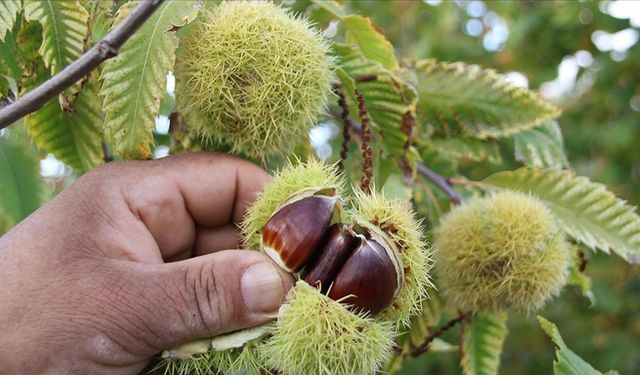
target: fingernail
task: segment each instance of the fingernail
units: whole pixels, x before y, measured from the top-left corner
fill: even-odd
[[[276,310],[282,303],[284,296],[283,283],[279,273],[273,264],[265,262],[252,265],[243,274],[241,280],[241,292],[246,306],[251,310],[255,312],[271,312]]]

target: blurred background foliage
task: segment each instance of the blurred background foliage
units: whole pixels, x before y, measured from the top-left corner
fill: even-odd
[[[354,0],[342,1],[348,12],[371,17],[395,47],[398,56],[407,59],[433,58],[439,61],[461,61],[495,69],[506,76],[512,83],[540,91],[544,97],[562,108],[563,113],[557,121],[562,131],[569,161],[578,174],[605,184],[619,196],[638,206],[640,199],[640,1],[480,1],[401,0],[391,1]],[[566,288],[562,296],[539,313],[558,325],[567,345],[599,370],[617,369],[621,374],[640,374],[640,271],[615,256],[589,252],[590,259],[586,271],[593,281],[594,306],[575,288]],[[508,323],[510,331],[502,357],[501,374],[551,374],[554,349],[533,315],[512,315]],[[48,200],[76,179],[77,173],[51,156],[28,145],[22,163],[40,163],[40,172],[47,186],[32,186],[34,199]],[[459,354],[454,351],[447,353],[430,353],[406,363],[403,374],[459,373]],[[169,116],[175,104],[171,93],[163,99],[154,135],[157,145],[153,157],[166,156],[169,152],[168,142]],[[327,33],[332,28],[308,0],[281,0],[284,4],[315,19]],[[482,179],[497,169],[492,162],[461,164],[461,172],[472,179]],[[0,131],[6,140],[18,144],[30,142],[21,124],[15,124],[9,130]],[[432,169],[445,174],[450,167],[422,154]],[[458,342],[459,331],[455,329],[443,336],[448,342]],[[500,169],[514,169],[520,165],[505,157]],[[500,152],[513,154],[511,142],[501,142]],[[170,74],[167,92],[173,92],[173,80]],[[0,233],[11,224],[0,221]],[[434,209],[423,204],[419,209]],[[339,136],[334,143],[334,150],[339,142]]]
[[[463,61],[489,67],[506,74],[513,82],[541,92],[545,98],[559,105],[564,110],[559,120],[570,162],[578,174],[606,184],[619,196],[637,206],[640,202],[640,46],[638,39],[640,24],[640,1],[383,1],[360,0],[344,3],[354,12],[371,17],[394,44],[398,55],[408,58],[434,58],[440,61]],[[591,253],[587,271],[592,278],[596,303],[592,306],[576,289],[567,288],[560,297],[540,313],[558,325],[567,343],[574,351],[600,370],[616,369],[622,374],[640,374],[640,272],[616,257]],[[552,372],[553,350],[550,342],[538,325],[534,316],[516,315],[509,320],[509,333],[502,358],[501,374],[547,374]],[[431,354],[407,363],[404,374],[439,373],[458,373],[459,355],[453,352],[448,354]],[[475,164],[469,177],[482,178],[491,172],[489,164],[484,171]],[[458,332],[448,332],[450,342],[456,342]]]

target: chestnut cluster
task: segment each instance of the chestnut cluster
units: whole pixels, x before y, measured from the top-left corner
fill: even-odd
[[[278,265],[289,272],[298,273],[302,279],[310,285],[315,286],[332,299],[346,303],[351,309],[376,314],[392,304],[398,294],[404,279],[402,262],[394,245],[385,235],[365,223],[354,223],[350,225],[340,222],[340,201],[338,196],[318,195],[295,197],[284,204],[272,215],[263,228],[261,247]]]

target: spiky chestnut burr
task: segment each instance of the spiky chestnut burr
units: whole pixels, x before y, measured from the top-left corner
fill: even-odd
[[[324,295],[317,289],[299,280],[291,293],[286,304],[282,306],[278,318],[271,335],[258,350],[266,365],[285,375],[310,375],[331,374],[335,375],[374,374],[390,356],[394,335],[393,324],[389,322],[379,322],[362,313],[355,313],[349,310],[342,304]]]
[[[175,73],[177,108],[193,131],[201,137],[212,140],[223,148],[257,159],[262,159],[271,154],[285,154],[306,137],[310,128],[324,109],[330,90],[333,62],[329,54],[329,48],[320,33],[303,18],[290,15],[285,9],[266,1],[227,1],[210,9],[206,7],[192,25],[186,26],[177,52]]]
[[[435,233],[435,269],[438,279],[438,288],[457,307],[463,310],[481,313],[492,313],[511,309],[529,311],[538,309],[554,296],[558,294],[566,282],[569,259],[565,238],[549,210],[535,197],[512,191],[502,191],[486,197],[471,199],[452,211],[443,218]]]
[[[399,233],[408,234],[407,241],[422,241],[419,225],[413,219],[408,205],[389,200],[375,193],[354,199],[355,208],[349,212],[349,217],[336,222],[343,229],[337,231],[354,240],[342,239],[337,241],[336,256],[324,261],[325,252],[317,256],[311,256],[296,276],[306,278],[318,270],[316,279],[321,283],[316,288],[299,279],[268,333],[249,345],[253,350],[247,352],[265,369],[258,371],[288,374],[369,374],[378,370],[391,351],[394,336],[404,323],[398,317],[396,303],[405,306],[414,302],[401,300],[408,274],[414,273],[413,264],[403,264],[403,256],[400,251],[419,249],[425,251],[422,264],[429,264],[425,244],[408,246],[400,241]],[[334,169],[315,161],[304,164],[298,163],[287,166],[276,175],[249,209],[242,226],[244,242],[248,248],[259,248],[269,221],[278,216],[278,212],[288,206],[319,196],[338,197],[342,183]],[[375,283],[367,278],[379,275],[378,264],[384,264],[384,270],[393,270],[382,284],[390,293],[366,293]],[[230,374],[225,366],[239,349],[217,353],[210,352],[197,358],[221,358],[219,371]],[[334,299],[328,296],[343,272],[347,281],[343,292],[333,294]],[[389,216],[386,220],[369,222],[365,215],[372,212]],[[359,250],[367,254],[361,261],[353,262],[357,267],[348,266],[350,260]],[[396,225],[411,225],[413,229],[393,230]],[[421,290],[427,290],[429,277],[425,274],[421,280],[425,281]],[[396,208],[404,210],[396,216],[385,213]],[[331,248],[323,238],[321,245],[325,251]],[[367,301],[363,307],[355,295]],[[378,263],[375,257],[382,257],[384,262]],[[374,208],[372,204],[381,204],[383,208]],[[328,230],[326,236],[332,237],[332,230]],[[360,268],[366,262],[370,267]],[[350,273],[358,274],[352,279]],[[288,263],[283,257],[281,263]],[[421,292],[420,299],[426,294]],[[292,270],[299,267],[287,267]]]
[[[433,288],[429,275],[432,267],[431,250],[427,246],[423,236],[424,231],[421,224],[416,218],[409,202],[389,199],[384,194],[376,192],[366,193],[360,190],[355,190],[352,209],[345,213],[347,220],[357,223],[369,231],[387,239],[398,251],[400,260],[404,268],[404,278],[397,296],[393,304],[379,313],[375,318],[382,321],[392,321],[396,323],[398,330],[408,326],[411,316],[418,314],[421,310],[422,301],[428,297],[428,290]]]

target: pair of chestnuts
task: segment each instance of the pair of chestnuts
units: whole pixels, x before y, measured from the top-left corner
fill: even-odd
[[[365,221],[348,225],[341,223],[340,215],[341,203],[338,196],[333,195],[331,191],[313,191],[300,194],[291,198],[279,207],[263,227],[261,249],[281,267],[289,272],[298,274],[306,283],[317,287],[332,299],[344,302],[355,310],[376,314],[392,304],[398,294],[404,279],[403,268],[399,253],[392,241],[381,231]]]

